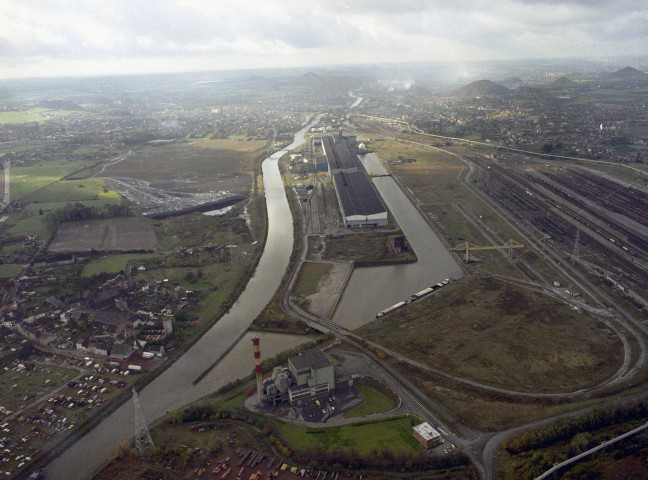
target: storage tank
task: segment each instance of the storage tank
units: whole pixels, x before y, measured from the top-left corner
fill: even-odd
[[[288,375],[285,371],[278,374],[275,380],[275,384],[279,392],[283,393],[287,392],[290,385],[290,380]]]

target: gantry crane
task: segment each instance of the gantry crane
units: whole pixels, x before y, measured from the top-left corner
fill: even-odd
[[[450,251],[465,252],[465,262],[468,263],[469,259],[469,255],[470,251],[482,250],[509,249],[509,259],[512,259],[512,250],[516,248],[523,248],[524,245],[510,238],[504,245],[498,246],[493,245],[491,246],[478,246],[465,242],[457,246],[452,248]]]

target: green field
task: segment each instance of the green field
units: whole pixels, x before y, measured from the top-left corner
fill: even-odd
[[[331,264],[306,262],[304,263],[300,271],[294,290],[295,295],[307,296],[316,292],[318,283],[322,278],[325,275],[331,270]]]
[[[36,215],[41,211],[45,214],[61,209],[62,209],[71,203],[77,203],[77,201],[72,202],[68,201],[63,201],[59,202],[54,202],[32,203],[28,204],[24,207],[23,212]],[[118,203],[117,201],[95,200],[84,200],[79,202],[89,207],[94,207],[100,209],[104,208],[106,204]]]
[[[7,148],[0,148],[0,157],[1,157],[8,153],[18,152],[28,150],[30,150],[38,147],[38,145],[22,145],[24,146],[19,146]]]
[[[635,102],[645,102],[648,97],[648,91],[645,89],[628,89],[624,90],[616,89],[594,89],[586,94],[577,96],[566,101],[571,104],[604,103]]]
[[[89,277],[103,273],[116,274],[124,270],[129,260],[142,260],[159,259],[164,258],[159,254],[150,254],[119,254],[111,255],[95,260],[93,260],[84,266],[82,273],[82,277]]]
[[[72,154],[75,155],[83,155],[95,153],[101,150],[97,147],[79,147],[73,151]]]
[[[353,418],[371,414],[385,412],[393,409],[396,405],[393,399],[381,392],[369,386],[359,386],[357,387],[364,399],[363,404],[357,407],[345,415],[345,418]]]
[[[41,241],[50,238],[50,233],[44,221],[42,216],[36,215],[31,215],[21,219],[14,226],[9,229],[9,232],[15,235],[24,236],[36,235]]]
[[[39,203],[48,202],[80,202],[86,204],[85,200],[100,200],[103,207],[106,203],[115,204],[120,203],[120,198],[117,192],[110,190],[106,183],[102,180],[96,179],[86,179],[82,180],[61,180],[53,182],[29,196],[30,201]]]
[[[55,163],[51,162],[29,167],[11,167],[11,182],[10,186],[11,198],[18,200],[84,167],[81,163]]]
[[[315,448],[320,445],[326,449],[336,446],[345,447],[354,447],[361,453],[367,454],[376,449],[380,450],[386,446],[394,450],[402,450],[412,451],[422,448],[412,434],[412,425],[419,424],[420,420],[403,416],[368,422],[359,422],[355,424],[324,428],[312,428],[281,422],[278,426],[279,436],[293,448],[301,448],[308,447]]]
[[[17,265],[1,264],[0,267],[0,278],[14,278],[20,274],[23,270],[23,268]]]
[[[0,124],[18,124],[34,122],[41,122],[46,120],[53,116],[61,116],[68,115],[70,111],[63,111],[51,110],[40,108],[36,108],[25,111],[0,112]]]

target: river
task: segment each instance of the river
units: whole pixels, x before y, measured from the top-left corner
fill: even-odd
[[[418,258],[418,263],[354,269],[333,318],[335,322],[349,329],[354,329],[375,319],[376,313],[400,301],[408,299],[410,295],[439,282],[446,278],[458,279],[464,275],[463,270],[422,216],[391,177],[374,177],[373,182],[390,212],[402,230]],[[360,158],[368,174],[383,175],[388,173],[374,154],[366,154]]]
[[[253,365],[251,351],[250,333],[245,333],[250,324],[272,298],[287,268],[293,244],[292,218],[278,166],[278,160],[283,154],[304,142],[304,133],[321,118],[317,117],[296,134],[294,142],[285,149],[270,156],[263,163],[262,167],[269,222],[267,242],[254,275],[233,307],[190,349],[175,363],[138,394],[146,422],[151,423],[168,412],[211,393],[227,383],[250,373]],[[375,313],[444,278],[459,278],[463,273],[458,264],[400,189],[391,177],[374,178],[377,189],[420,259],[414,264],[357,269],[351,276],[333,320],[349,328],[354,328],[375,319]],[[134,434],[134,414],[132,402],[127,402],[48,466],[45,478],[49,480],[85,480],[114,452],[121,441],[130,439]],[[305,341],[303,336],[260,334],[262,357],[267,358]],[[363,156],[363,164],[370,173],[386,173],[378,159],[371,154]],[[204,379],[194,386],[193,381],[220,357],[241,336],[242,339]]]
[[[264,251],[254,274],[243,292],[232,307],[204,336],[170,367],[139,393],[140,401],[145,419],[149,423],[171,411],[213,392],[233,379],[249,374],[253,368],[251,342],[242,341],[200,382],[194,386],[193,381],[219,358],[244,334],[251,323],[271,299],[279,285],[288,265],[293,245],[293,222],[277,161],[288,151],[302,144],[308,129],[319,121],[321,115],[314,118],[302,129],[296,133],[294,142],[284,149],[273,154],[262,162],[263,181],[268,215],[268,233]],[[88,478],[115,450],[121,441],[131,439],[134,434],[134,415],[132,402],[127,402],[90,432],[67,450],[47,467],[45,479],[51,480],[82,480]],[[305,341],[304,337],[263,334],[261,347],[265,359]],[[249,355],[249,362],[240,363],[239,347]]]

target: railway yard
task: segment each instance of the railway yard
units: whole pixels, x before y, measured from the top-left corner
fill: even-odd
[[[510,213],[538,240],[543,241],[609,284],[614,285],[623,295],[645,311],[648,304],[648,217],[648,192],[641,188],[583,168],[529,160],[507,154],[490,157],[473,155],[469,158],[482,170],[478,185],[495,202]]]

